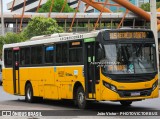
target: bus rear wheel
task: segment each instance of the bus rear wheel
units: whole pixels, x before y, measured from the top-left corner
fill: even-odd
[[[86,107],[86,100],[84,91],[83,87],[79,86],[81,87],[78,87],[76,94],[76,102],[79,108],[81,109],[85,109]]]
[[[29,82],[26,86],[25,91],[25,98],[26,102],[32,103],[34,101],[33,90],[32,86]]]
[[[130,106],[132,103],[132,101],[120,101],[121,105],[124,106]]]

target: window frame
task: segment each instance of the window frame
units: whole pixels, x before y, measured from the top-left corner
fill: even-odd
[[[34,45],[30,46],[30,53],[31,51],[30,56],[30,65],[33,66],[43,66],[44,64],[44,45],[42,44],[38,44],[38,45]],[[42,62],[39,64],[32,64],[32,48],[35,47],[39,47],[40,46],[42,49],[42,58],[41,56],[42,60],[41,58]]]
[[[64,65],[68,65],[68,56],[69,58],[68,52],[69,54],[68,50],[69,46],[68,47],[68,42],[59,42],[55,44],[55,66],[61,65],[59,66]],[[57,62],[57,45],[61,45],[61,50],[62,48],[62,44],[66,44],[67,46],[67,62]],[[62,54],[61,53],[61,55],[62,55]],[[62,59],[62,56],[61,57]]]
[[[47,45],[43,45],[43,57],[44,65],[48,65],[46,66],[50,65],[54,65],[55,63],[55,56],[56,48],[55,44],[45,44]],[[51,63],[48,63],[44,60],[46,60],[45,57],[46,59],[45,55],[46,56],[45,48],[49,46],[53,46],[55,49],[51,52],[53,52],[53,59]]]
[[[70,41],[68,42],[69,46],[68,53],[69,53],[68,56],[69,58],[68,57],[69,64],[76,65],[80,65],[84,64],[84,50],[83,52],[84,46],[84,40],[82,39],[78,40],[76,40]],[[80,62],[70,62],[69,57],[70,59],[70,51],[72,50],[76,50],[74,49],[78,49],[82,51],[82,58]],[[73,42],[81,42],[81,46],[77,47],[70,47],[70,43],[72,43]]]
[[[18,66],[23,67],[30,67],[31,65],[31,47],[29,46],[22,46],[24,47],[20,47],[20,54],[19,58],[20,56],[19,60],[20,64],[19,62],[20,65]],[[26,64],[22,65],[21,62],[21,55],[22,49],[26,49],[24,48],[29,48],[30,55],[29,56],[29,64]]]
[[[4,50],[4,66],[7,68],[12,68],[13,66],[13,49],[11,48],[5,48]],[[11,65],[6,64],[6,63],[8,59],[6,59],[6,52],[5,51],[9,51],[10,49],[12,56]]]

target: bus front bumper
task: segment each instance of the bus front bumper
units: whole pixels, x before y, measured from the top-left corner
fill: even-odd
[[[101,99],[102,100],[118,101],[121,100],[142,100],[152,98],[158,98],[159,96],[159,89],[157,86],[154,90],[150,89],[133,90],[117,90],[116,92],[106,88],[102,91],[103,93]]]

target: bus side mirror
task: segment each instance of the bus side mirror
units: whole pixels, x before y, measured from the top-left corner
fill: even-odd
[[[98,48],[98,52],[97,59],[99,61],[104,58],[105,54],[104,56],[104,52],[102,48]]]

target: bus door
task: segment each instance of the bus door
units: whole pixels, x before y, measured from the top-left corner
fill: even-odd
[[[20,92],[20,88],[19,75],[19,47],[15,47],[17,48],[13,48],[13,82],[14,94],[19,94]]]
[[[95,65],[93,65],[93,63],[95,60],[95,42],[87,42],[89,43],[85,43],[85,63],[84,67],[85,77],[86,80],[85,81],[86,87],[85,85],[86,93],[86,97],[89,98],[95,98],[95,83],[96,85],[95,80]]]

